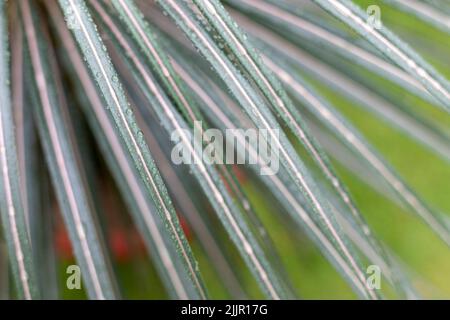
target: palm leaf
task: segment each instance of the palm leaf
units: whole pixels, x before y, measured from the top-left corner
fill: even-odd
[[[168,297],[175,299],[240,298],[266,297],[272,299],[319,296],[322,285],[330,288],[325,297],[353,296],[365,299],[445,297],[445,274],[428,279],[414,270],[420,265],[403,250],[405,240],[421,242],[413,257],[434,249],[433,270],[444,266],[446,245],[426,242],[436,234],[449,246],[450,219],[438,209],[440,197],[445,202],[445,177],[450,159],[450,83],[444,76],[450,66],[445,60],[446,48],[434,50],[437,41],[443,43],[450,30],[448,22],[449,5],[443,0],[384,0],[381,21],[374,24],[368,7],[367,14],[350,0],[289,1],[285,0],[185,0],[144,1],[59,0],[56,7],[49,1],[0,1],[0,210],[2,227],[0,237],[0,298],[20,299],[74,297],[97,299]],[[62,268],[73,258],[80,267],[83,286],[79,292],[72,290]],[[386,227],[380,217],[402,223],[402,232],[394,235],[397,226]],[[406,216],[395,213],[413,213],[426,223],[421,226]],[[403,35],[401,39],[390,31],[390,26]],[[342,292],[343,279],[351,289]],[[414,155],[414,164],[403,156]]]
[[[430,65],[426,62],[412,49],[388,29],[384,25],[379,29],[374,28],[367,23],[367,14],[349,0],[333,0],[329,1],[319,0],[314,0],[314,2],[349,26],[372,44],[392,61],[424,85],[433,96],[445,106],[445,110],[450,111],[450,83]]]
[[[417,213],[446,243],[450,245],[450,238],[449,231],[442,216],[430,209],[398,176],[374,150],[351,124],[344,120],[342,116],[312,90],[306,86],[302,80],[296,75],[292,75],[287,71],[289,67],[280,67],[280,63],[276,64],[273,60],[265,59],[265,61],[269,66],[284,82],[290,89],[293,94],[317,117],[330,128],[336,137],[344,141],[348,147],[364,159],[387,183],[397,194],[412,211]]]
[[[207,167],[199,161],[194,161],[191,169],[196,177],[203,190],[208,196],[213,206],[219,214],[223,224],[228,231],[232,239],[240,251],[243,258],[249,265],[259,280],[262,288],[270,298],[277,298],[284,297],[284,294],[276,277],[269,264],[264,256],[263,252],[253,237],[228,193],[219,175],[213,167]],[[155,110],[168,133],[175,131],[179,133],[181,140],[189,150],[193,156],[199,157],[198,150],[195,150],[189,139],[182,130],[187,130],[187,124],[175,112],[168,99],[156,82],[149,73],[145,71],[145,68],[127,42],[116,33],[117,40],[126,50],[138,73],[136,75],[143,91],[153,107],[162,108]],[[110,29],[114,32],[113,25],[109,25]]]
[[[187,193],[190,187],[186,181],[187,174],[183,175],[177,172],[170,166],[162,166],[161,173],[169,189],[174,196],[184,217],[188,220],[190,226],[198,239],[206,254],[210,259],[212,264],[215,268],[219,279],[227,290],[231,297],[235,297],[242,299],[246,297],[245,290],[240,282],[240,278],[233,266],[233,262],[229,254],[223,244],[223,239],[218,236],[216,232],[211,232],[213,223],[209,217],[200,210],[204,210],[193,196],[192,193]],[[142,127],[150,148],[154,151],[155,159],[158,163],[168,163],[170,160],[169,156],[165,154],[160,144],[155,136],[151,131],[151,122],[143,120],[147,123]],[[138,105],[135,101],[134,105]],[[150,119],[146,116],[145,119]]]
[[[28,232],[27,231],[25,214],[20,190],[21,190],[18,172],[17,152],[11,104],[10,83],[10,75],[8,63],[8,38],[5,1],[0,1],[0,35],[2,38],[0,42],[0,97],[1,101],[0,120],[0,160],[1,168],[0,199],[2,218],[2,223],[5,237],[7,241],[9,252],[11,256],[10,262],[12,266],[18,297],[27,299],[38,298],[38,292],[37,290]]]
[[[185,117],[191,128],[202,122],[202,127],[198,127],[199,130],[207,130],[208,128],[199,112],[198,108],[183,84],[179,79],[166,55],[162,50],[150,27],[140,18],[138,8],[128,1],[112,1],[119,13],[128,26],[137,44],[145,54],[148,62],[156,71],[170,96],[177,104]],[[279,260],[273,246],[271,240],[267,238],[264,228],[252,210],[248,200],[243,192],[240,188],[232,172],[223,165],[217,165],[217,169],[219,173],[225,180],[231,191],[231,196],[237,197],[241,204],[241,207],[250,218],[255,225],[267,251],[268,251],[274,260]],[[106,19],[107,16],[95,1],[93,4],[101,14],[109,29],[113,31],[114,37],[120,38],[119,33],[116,26],[112,24],[112,19]],[[122,37],[119,41],[124,49],[129,52],[131,47],[125,43]],[[132,60],[139,70],[143,70],[136,57]],[[134,55],[130,51],[130,55]]]
[[[337,54],[360,66],[369,70],[380,76],[393,82],[413,94],[433,104],[439,103],[423,86],[420,82],[398,67],[388,62],[381,56],[367,49],[357,45],[352,41],[341,36],[296,14],[295,7],[284,2],[281,9],[279,2],[271,1],[263,1],[247,0],[241,1],[227,0],[227,3],[242,12],[248,13],[260,17],[259,21],[286,37],[292,42],[300,45],[304,42],[297,39],[306,39],[308,43],[317,43],[317,45]]]
[[[108,273],[107,263],[92,215],[92,208],[83,186],[82,174],[77,162],[74,148],[68,134],[70,130],[58,105],[59,101],[53,81],[49,59],[42,53],[46,51],[42,37],[43,32],[35,27],[40,25],[38,17],[31,9],[31,3],[24,1],[21,5],[21,12],[23,17],[30,58],[30,64],[35,76],[34,80],[28,79],[30,87],[33,93],[35,114],[39,133],[44,145],[44,152],[48,163],[53,184],[56,188],[58,199],[73,243],[78,262],[82,267],[86,287],[90,297],[98,299],[115,298],[113,281]]]
[[[148,192],[157,205],[158,210],[175,244],[194,286],[200,297],[205,298],[206,294],[195,262],[189,247],[179,225],[178,219],[172,206],[166,190],[146,144],[134,118],[133,113],[123,92],[120,82],[104,46],[97,32],[87,7],[84,1],[67,1],[61,0],[60,4],[66,17],[74,15],[80,28],[72,30],[93,75],[109,107],[111,117],[119,131],[122,141],[126,146],[131,155],[135,166],[139,172]]]
[[[192,16],[185,13],[188,9],[179,4],[169,1],[170,2],[158,2],[177,23],[180,27],[207,59],[228,86],[231,91],[240,102],[241,105],[259,128],[267,130],[269,133],[273,132],[272,128],[277,129],[278,125],[268,109],[264,108],[264,103],[259,99],[257,95],[239,74],[230,62],[223,54],[215,43],[203,31],[192,18]],[[356,255],[352,255],[348,252],[352,251],[345,242],[345,235],[339,233],[339,226],[335,224],[334,217],[328,210],[326,201],[320,201],[316,197],[320,196],[320,192],[314,184],[298,158],[293,148],[281,131],[280,138],[274,141],[281,155],[281,162],[286,168],[292,177],[294,182],[299,188],[307,200],[309,205],[316,214],[311,217],[320,225],[330,231],[326,236],[334,237],[334,243],[340,252],[345,258],[355,273],[355,281],[360,283],[359,288],[364,288],[365,284],[361,269],[355,259]],[[365,292],[361,295],[373,296],[374,292],[369,290]]]
[[[83,106],[87,106],[85,110],[90,125],[105,156],[109,161],[110,169],[117,183],[123,194],[132,195],[126,198],[127,203],[139,229],[143,235],[150,253],[165,284],[168,292],[174,298],[181,299],[194,298],[198,297],[191,283],[178,253],[171,239],[162,230],[164,226],[157,213],[157,209],[152,201],[146,196],[147,192],[139,173],[134,166],[133,161],[125,148],[121,143],[120,136],[112,122],[108,117],[107,110],[103,107],[104,103],[77,48],[75,42],[67,28],[60,12],[53,6],[48,6],[54,20],[56,29],[60,34],[69,60],[67,64],[75,76],[82,89],[79,94]]]
[[[280,114],[286,124],[302,143],[316,162],[337,192],[356,220],[363,226],[365,230],[369,230],[356,207],[352,201],[350,196],[335,172],[326,156],[309,133],[305,123],[278,81],[261,61],[260,57],[247,39],[244,33],[238,28],[233,20],[225,11],[223,7],[215,1],[209,2],[195,1],[201,10],[208,18],[222,36],[229,43],[232,50],[259,87],[271,104],[276,113]]]
[[[38,142],[38,137],[32,113],[28,111],[26,106],[30,105],[29,98],[25,93],[24,68],[24,37],[18,10],[15,10],[15,22],[12,28],[15,36],[12,43],[12,100],[14,107],[14,118],[16,126],[16,133],[21,193],[24,199],[24,209],[31,242],[36,269],[39,273],[39,283],[41,298],[57,298],[58,286],[56,274],[56,262],[55,249],[53,243],[53,222],[50,213],[50,187],[41,152]]]
[[[238,13],[234,13],[234,16],[245,29],[249,33],[256,38],[252,39],[260,50],[271,57],[282,56],[285,62],[291,65],[299,68],[303,71],[359,105],[365,108],[388,123],[395,129],[400,130],[427,148],[439,155],[448,162],[450,159],[450,143],[448,135],[437,128],[435,124],[431,123],[415,112],[410,108],[399,107],[399,103],[395,104],[380,96],[354,79],[342,73],[321,61],[312,55],[278,36],[269,30],[258,25]],[[276,49],[282,47],[283,51]]]
[[[427,22],[439,29],[447,33],[450,33],[450,22],[448,16],[440,11],[427,4],[420,1],[414,0],[404,1],[406,0],[383,0],[391,5],[396,7],[403,11],[410,13]]]

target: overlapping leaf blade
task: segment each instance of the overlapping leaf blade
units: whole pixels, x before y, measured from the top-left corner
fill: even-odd
[[[313,0],[316,3],[357,32],[363,37],[373,44],[376,48],[382,52],[392,61],[416,79],[421,82],[436,99],[441,102],[446,111],[450,111],[450,82],[438,72],[410,47],[383,25],[379,28],[375,28],[367,22],[368,20],[367,14],[349,0]]]
[[[382,77],[392,81],[412,94],[422,98],[431,103],[439,103],[423,86],[420,82],[398,67],[390,63],[377,54],[359,46],[340,36],[295,14],[295,4],[280,3],[272,0],[268,1],[242,0],[244,1],[227,0],[227,3],[242,12],[251,15],[256,15],[262,23],[275,29],[292,43],[300,44],[304,41],[299,41],[298,38],[307,40],[307,43],[314,43],[321,48],[323,47]]]
[[[259,128],[269,130],[279,126],[265,105],[251,87],[224,55],[218,47],[197,23],[184,5],[169,1],[159,3],[177,23],[180,27],[214,68],[247,113]],[[306,173],[296,153],[281,131],[280,139],[276,139],[276,145],[279,149],[282,165],[286,167],[292,177],[294,182],[307,199],[307,203],[315,213],[311,218],[329,233],[325,234],[332,238],[336,247],[353,270],[355,278],[353,283],[357,288],[362,289],[361,296],[373,296],[374,292],[364,290],[365,283],[357,261],[357,254],[349,254],[350,248],[345,243],[345,236],[339,232],[339,226],[334,223],[334,216],[327,212],[327,201],[318,201],[317,197],[321,197],[319,191],[310,180],[309,173]]]
[[[8,249],[18,296],[21,298],[30,299],[38,298],[39,295],[35,277],[29,235],[27,231],[25,213],[23,207],[23,200],[20,191],[20,180],[17,157],[17,151],[13,120],[13,113],[11,103],[9,62],[8,33],[6,13],[6,1],[1,0],[0,3],[0,45],[0,159],[1,171],[0,175],[1,179],[0,184],[0,201],[2,217],[2,222],[4,234],[7,241]]]
[[[67,19],[74,18],[78,27],[72,30],[90,69],[90,71],[99,87],[107,104],[109,111],[109,116],[115,124],[120,134],[122,144],[126,146],[146,188],[148,193],[156,204],[159,213],[176,246],[182,260],[187,270],[193,286],[200,298],[206,298],[206,293],[195,260],[179,224],[178,220],[160,175],[146,144],[143,135],[134,118],[133,112],[129,105],[116,72],[111,62],[105,47],[84,1],[74,0],[61,0],[59,2]]]
[[[264,254],[246,225],[234,203],[227,191],[219,175],[214,168],[206,165],[197,159],[191,165],[191,169],[215,209],[243,257],[259,279],[262,287],[269,297],[277,299],[285,296],[274,273],[265,258]],[[136,71],[136,79],[152,105],[168,133],[177,132],[180,136],[181,142],[189,149],[192,156],[199,157],[198,150],[194,148],[194,144],[190,136],[186,135],[187,125],[173,107],[153,77],[146,71],[145,67],[124,37],[115,31],[116,27],[110,22],[109,26],[118,42],[125,50]],[[140,30],[145,26],[139,15],[128,10],[138,10],[128,2],[118,3],[124,11],[129,13],[128,19],[137,23],[130,27]],[[142,29],[143,35],[146,36],[144,29]],[[171,77],[166,72],[165,77]],[[170,89],[174,89],[173,84]]]
[[[400,130],[437,154],[447,161],[450,161],[450,137],[420,115],[414,112],[413,108],[403,108],[389,101],[358,82],[358,79],[352,79],[350,75],[346,75],[340,72],[311,54],[279,36],[273,32],[259,25],[240,14],[233,12],[233,15],[244,29],[252,36],[252,40],[261,52],[264,52],[266,55],[282,57],[284,61],[290,65],[297,67],[309,75],[351,100],[358,106],[362,106],[391,125],[395,129]],[[276,48],[284,48],[281,50]]]
[[[117,183],[131,212],[153,258],[162,279],[170,296],[177,299],[193,298],[197,296],[192,293],[193,289],[189,290],[188,276],[171,240],[163,231],[164,227],[157,214],[157,210],[151,200],[146,195],[146,190],[137,171],[134,167],[133,162],[126,149],[120,142],[119,134],[115,129],[108,116],[101,97],[77,48],[75,42],[65,24],[62,14],[55,6],[47,6],[54,20],[56,29],[60,36],[68,57],[67,63],[71,72],[74,76],[75,82],[79,84],[79,96],[90,125],[103,153],[108,160],[107,164]]]
[[[50,62],[45,54],[46,49],[40,22],[37,11],[32,9],[33,4],[27,1],[22,1],[20,6],[26,33],[26,37],[30,60],[30,70],[33,70],[34,79],[27,79],[30,91],[32,92],[35,103],[33,109],[40,137],[43,144],[44,152],[49,168],[52,180],[71,239],[74,246],[74,250],[83,273],[85,286],[90,297],[96,299],[115,299],[114,281],[109,272],[107,260],[100,241],[100,237],[93,217],[91,204],[84,188],[82,174],[77,162],[75,151],[69,136],[70,130],[58,105],[59,101],[54,82],[54,76],[51,72]]]
[[[385,2],[390,4],[398,8],[403,11],[411,13],[421,19],[431,24],[437,28],[445,32],[450,34],[450,20],[448,16],[440,11],[427,4],[420,1],[414,0],[384,0]]]
[[[31,243],[35,267],[39,275],[38,279],[41,298],[56,299],[58,290],[58,286],[56,270],[56,254],[53,241],[54,234],[53,229],[53,221],[51,213],[51,199],[50,187],[39,143],[37,131],[34,121],[32,112],[28,109],[31,105],[29,96],[25,94],[25,84],[24,77],[25,62],[24,58],[25,52],[24,36],[18,10],[14,10],[14,23],[12,27],[13,38],[11,51],[12,57],[11,65],[12,75],[12,99],[14,107],[14,115],[17,146],[21,193],[23,197],[24,207]]]

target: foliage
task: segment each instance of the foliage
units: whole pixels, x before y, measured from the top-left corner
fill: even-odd
[[[373,26],[367,1],[333,0],[294,1],[250,0],[160,0],[154,4],[144,0],[102,0],[0,1],[0,162],[1,168],[0,211],[15,290],[8,287],[8,268],[0,269],[0,296],[32,299],[61,297],[61,265],[54,239],[66,230],[82,275],[84,292],[90,299],[115,299],[134,296],[127,291],[127,277],[117,256],[123,245],[142,241],[147,253],[129,263],[140,278],[140,291],[148,282],[164,288],[162,296],[177,299],[203,299],[220,297],[285,299],[301,297],[302,274],[290,265],[312,243],[334,269],[360,299],[419,298],[427,294],[407,264],[401,261],[380,235],[395,219],[389,218],[373,220],[384,227],[372,230],[370,211],[385,208],[358,196],[361,180],[414,215],[446,245],[450,245],[449,217],[429,204],[427,193],[448,192],[448,185],[438,185],[431,174],[423,173],[429,188],[416,192],[410,176],[401,171],[384,148],[388,140],[401,141],[395,150],[400,154],[419,147],[427,158],[431,157],[448,171],[450,148],[449,132],[450,84],[445,75],[450,67],[443,62],[448,54],[448,8],[438,1],[378,1],[382,24]],[[212,142],[207,136],[191,138],[190,131],[214,129],[225,130],[241,128],[267,132],[280,165],[276,174],[260,174],[265,165],[258,157],[258,146],[248,143],[242,130],[236,135],[236,152],[244,152],[255,165],[206,164],[200,149]],[[384,22],[398,15],[405,24],[414,22],[443,41],[439,42],[401,29],[401,23],[389,25]],[[176,142],[181,142],[197,162],[177,166],[170,158]],[[377,141],[366,128],[380,123],[397,131]],[[381,270],[382,286],[374,289],[367,271],[374,265]],[[439,50],[421,51],[432,43]],[[178,132],[179,141],[173,140],[173,132]]]

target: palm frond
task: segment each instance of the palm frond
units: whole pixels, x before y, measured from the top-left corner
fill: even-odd
[[[86,107],[86,112],[99,142],[105,153],[111,161],[111,171],[115,174],[115,178],[125,194],[130,194],[135,196],[126,199],[135,219],[148,244],[149,249],[158,264],[158,269],[166,283],[168,291],[175,297],[182,299],[198,297],[193,291],[194,285],[190,283],[186,283],[186,279],[198,277],[198,274],[187,273],[179,266],[187,263],[191,265],[192,261],[184,261],[176,257],[182,254],[177,252],[178,242],[175,246],[171,244],[172,240],[160,231],[163,224],[158,215],[154,215],[162,209],[147,198],[149,187],[142,181],[147,181],[142,175],[146,176],[149,171],[143,172],[136,169],[134,161],[127,152],[120,134],[103,106],[104,101],[99,94],[93,81],[70,35],[62,26],[62,17],[57,20],[58,30],[63,33],[64,43],[72,64],[76,67],[72,69],[77,75],[79,83],[81,83],[84,90],[80,94],[87,94],[88,102],[92,109]],[[59,17],[55,9],[51,8],[54,17]],[[150,165],[155,166],[151,160]],[[170,219],[174,218],[171,213]],[[200,286],[200,290],[205,290]]]
[[[0,78],[0,97],[1,101],[0,134],[0,162],[2,170],[1,173],[1,209],[4,233],[8,246],[11,257],[10,262],[12,266],[16,287],[19,297],[27,299],[37,298],[38,294],[35,277],[28,231],[26,225],[26,219],[22,201],[17,156],[17,151],[13,120],[13,113],[11,105],[10,80],[10,75],[8,63],[9,50],[8,45],[8,33],[6,15],[6,8],[5,1],[0,1],[0,36],[2,37],[0,47]]]
[[[367,14],[350,1],[344,0],[340,1],[334,0],[329,1],[319,0],[313,0],[320,6],[349,26],[364,37],[391,60],[425,86],[432,95],[445,106],[447,112],[450,107],[450,83],[419,55],[388,29],[382,25],[380,29],[374,28],[367,23]]]
[[[436,8],[420,1],[414,0],[407,1],[403,0],[395,0],[397,1],[389,0],[383,0],[387,3],[396,7],[397,7],[403,11],[411,13],[419,18],[424,20],[431,24],[437,28],[447,33],[450,33],[450,21],[448,17],[445,13],[442,13]]]
[[[65,120],[61,109],[58,105],[60,101],[56,89],[54,76],[51,72],[51,67],[47,56],[43,54],[46,50],[42,29],[36,29],[40,25],[38,15],[31,7],[31,3],[26,1],[21,3],[21,12],[23,17],[30,60],[30,67],[35,75],[34,79],[27,79],[33,98],[33,108],[37,121],[38,131],[43,142],[44,153],[48,163],[53,184],[56,188],[58,199],[73,243],[78,260],[86,276],[85,284],[91,297],[98,299],[110,299],[115,298],[113,280],[108,273],[106,258],[94,220],[92,206],[84,187],[82,170],[78,166],[76,155],[76,150],[71,141],[69,125]]]
[[[450,6],[443,0],[385,0],[373,5],[364,0],[311,0],[307,1],[267,0],[159,0],[154,3],[142,0],[42,0],[0,1],[0,206],[1,218],[0,251],[0,299],[75,298],[105,299],[162,297],[175,299],[246,298],[288,299],[306,297],[381,299],[388,298],[417,299],[449,295],[446,287],[450,220],[446,212],[450,154],[450,96],[448,48]],[[73,279],[84,281],[81,287],[71,285]],[[81,272],[69,275],[75,263]]]

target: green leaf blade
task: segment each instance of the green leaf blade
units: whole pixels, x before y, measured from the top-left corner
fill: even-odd
[[[34,109],[39,133],[44,148],[44,152],[49,167],[52,180],[74,248],[78,263],[83,271],[83,277],[89,296],[94,299],[115,299],[113,280],[108,271],[105,253],[102,250],[99,235],[94,222],[90,204],[82,180],[82,174],[78,166],[74,148],[69,136],[70,130],[65,122],[62,112],[58,105],[59,101],[53,81],[55,81],[51,72],[50,63],[44,53],[46,52],[41,30],[35,26],[40,26],[39,18],[33,10],[31,2],[25,1],[21,3],[21,8],[30,58],[30,67],[34,72],[34,79],[28,79],[35,101]]]
[[[264,104],[246,81],[242,78],[240,74],[209,37],[193,20],[194,14],[188,14],[189,10],[184,6],[173,1],[160,1],[158,2],[177,23],[184,32],[207,59],[238,100],[247,113],[253,120],[258,128],[266,129],[270,133],[272,128],[278,128],[278,124]],[[280,138],[275,141],[281,155],[281,161],[292,177],[294,182],[306,197],[308,205],[312,207],[315,213],[312,217],[321,227],[328,231],[326,235],[332,238],[333,243],[353,270],[357,287],[361,289],[362,296],[375,298],[376,293],[364,289],[366,285],[361,267],[357,265],[357,254],[350,254],[351,248],[346,243],[345,236],[340,231],[340,227],[334,222],[334,215],[330,214],[325,201],[317,201],[320,194],[299,159],[291,144],[287,140],[280,130]]]
[[[416,79],[421,82],[436,99],[441,102],[447,112],[450,112],[450,82],[445,78],[430,65],[420,56],[387,28],[383,26],[378,30],[367,23],[367,14],[362,11],[358,6],[354,5],[352,1],[346,0],[315,0],[313,1],[357,32],[390,59]]]
[[[35,299],[39,297],[36,282],[34,276],[35,271],[32,260],[32,254],[26,224],[26,220],[20,190],[19,171],[18,167],[16,141],[15,137],[11,101],[8,56],[8,33],[6,17],[6,2],[2,0],[0,4],[0,115],[0,166],[1,164],[0,200],[3,230],[7,241],[9,254],[18,295],[20,298],[31,299]]]
[[[204,299],[206,295],[199,271],[196,267],[196,263],[189,246],[181,229],[176,215],[164,185],[146,144],[143,135],[138,126],[123,90],[117,74],[106,51],[89,11],[84,1],[74,0],[59,0],[60,5],[64,12],[66,18],[75,18],[79,27],[72,30],[84,56],[106,102],[111,116],[120,132],[121,142],[126,146],[141,177],[150,195],[157,205],[158,210],[167,228],[188,271],[190,277],[200,297]]]

